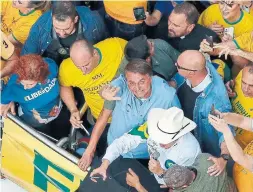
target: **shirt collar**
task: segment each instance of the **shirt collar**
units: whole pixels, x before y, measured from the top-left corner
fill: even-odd
[[[204,91],[206,87],[210,84],[212,80],[211,79],[210,72],[209,68],[206,67],[206,68],[208,72],[208,73],[204,79],[200,84],[193,88],[192,87],[190,82],[187,78],[186,82],[188,86],[192,88],[193,91],[198,93]]]

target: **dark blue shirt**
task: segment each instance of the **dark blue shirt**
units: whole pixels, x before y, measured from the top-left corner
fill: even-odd
[[[160,11],[164,17],[165,15],[166,17],[170,15],[170,14],[174,8],[171,2],[172,1],[163,1],[159,0],[161,1],[157,1],[155,5],[155,8],[153,9]],[[178,4],[182,3],[183,2],[185,1],[174,1]]]

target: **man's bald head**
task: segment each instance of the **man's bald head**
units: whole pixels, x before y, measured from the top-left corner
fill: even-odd
[[[97,65],[98,63],[96,62],[100,59],[93,59],[97,56],[96,52],[93,47],[88,41],[84,40],[78,40],[74,42],[70,49],[70,55],[71,59],[76,66],[78,68],[84,73],[82,74],[87,74],[91,72]]]
[[[204,56],[203,55],[203,54],[198,51],[194,50],[185,50],[178,58],[178,65],[187,69],[195,70],[199,70],[197,71],[204,69],[206,65],[206,61]]]
[[[71,55],[73,56],[77,54],[84,54],[88,53],[89,54],[93,54],[94,49],[93,45],[86,40],[82,39],[80,40],[78,40],[74,42],[70,48],[70,57]]]

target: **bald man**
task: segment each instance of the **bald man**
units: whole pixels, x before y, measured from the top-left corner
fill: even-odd
[[[178,72],[175,77],[175,81],[178,97],[181,103],[185,116],[194,121],[197,125],[197,129],[194,130],[194,134],[199,142],[203,152],[212,154],[214,157],[209,158],[214,162],[214,166],[210,167],[208,171],[211,175],[219,175],[224,169],[226,167],[227,161],[230,157],[222,134],[214,129],[208,122],[208,115],[211,111],[213,106],[220,111],[225,112],[231,112],[231,106],[225,86],[221,78],[212,64],[207,62],[204,57],[199,51],[193,50],[188,50],[179,55],[176,65]]]
[[[108,117],[111,113],[106,110],[102,110],[104,104],[104,100],[100,96],[98,93],[103,85],[110,83],[114,78],[119,70],[121,72],[120,65],[121,61],[124,56],[124,49],[127,41],[119,38],[110,38],[96,44],[93,46],[85,40],[79,40],[74,43],[73,44],[70,50],[70,58],[66,59],[61,63],[59,71],[59,80],[61,87],[61,98],[68,108],[71,114],[70,121],[73,127],[80,128],[82,123],[79,112],[77,108],[73,92],[73,87],[77,87],[81,89],[85,98],[85,100],[91,110],[91,113],[95,121],[97,120],[99,115],[103,117],[102,120],[109,119]],[[101,149],[103,152],[106,148],[106,136],[105,134],[105,139],[102,135],[101,143],[104,138],[105,143],[101,144],[101,148],[105,147],[105,149]],[[106,130],[104,133],[106,134]]]

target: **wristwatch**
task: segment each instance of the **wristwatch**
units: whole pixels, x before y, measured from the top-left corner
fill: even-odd
[[[165,172],[163,170],[163,173],[157,176],[161,179],[163,179],[164,175]]]
[[[230,159],[230,155],[228,154],[221,154],[221,157],[226,161],[228,161]]]

